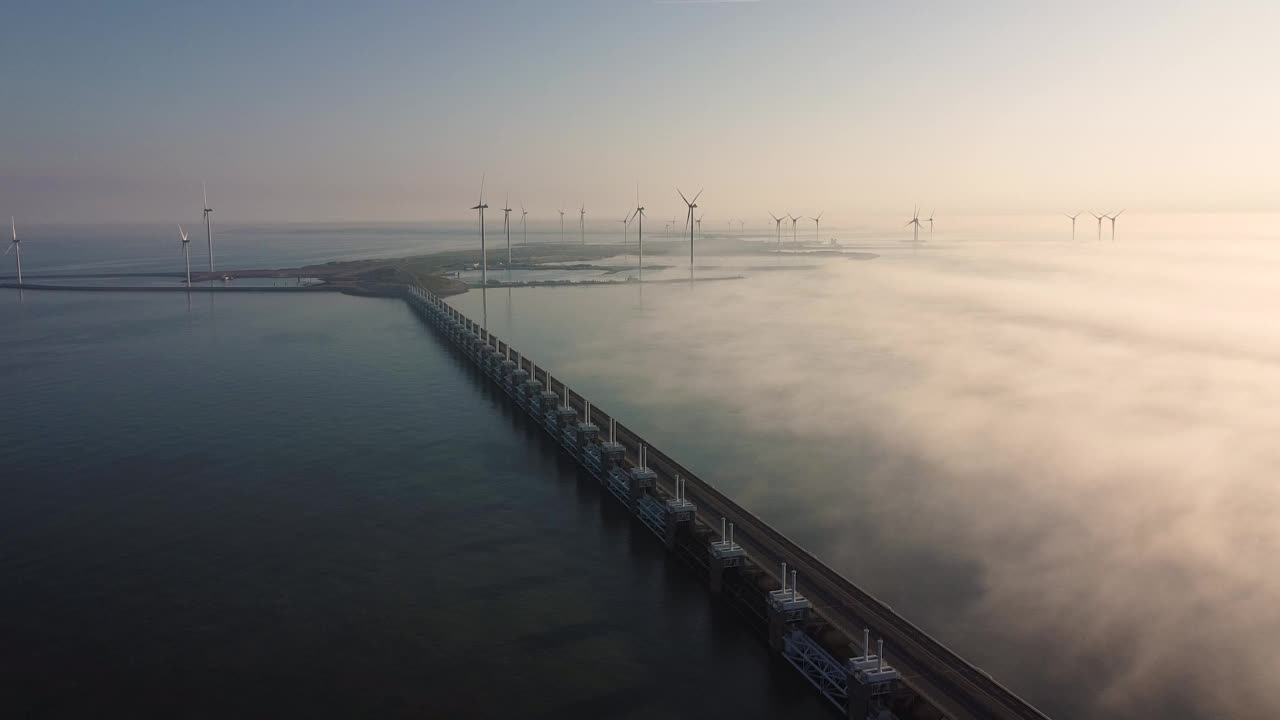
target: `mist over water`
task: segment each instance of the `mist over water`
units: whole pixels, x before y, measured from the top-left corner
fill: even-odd
[[[1098,244],[1094,221],[1083,215],[1073,244],[1065,218],[1014,216],[941,221],[935,241],[912,248],[892,217],[800,234],[800,242],[835,236],[845,247],[879,253],[873,261],[829,257],[717,256],[698,247],[699,276],[742,274],[744,280],[586,288],[518,288],[466,293],[452,301],[638,431],[1055,718],[1251,718],[1280,716],[1280,583],[1273,571],[1280,548],[1280,494],[1270,472],[1280,458],[1274,439],[1280,416],[1280,332],[1270,315],[1280,296],[1280,248],[1266,233],[1275,217],[1147,216],[1129,213]],[[476,246],[474,226],[427,227],[278,226],[225,232],[227,267],[275,266]],[[23,258],[27,273],[50,265],[79,272],[177,269],[181,256],[157,225],[153,230],[100,229],[60,236],[55,228],[33,228]],[[185,300],[108,296],[110,302],[77,296],[6,291],[8,330],[57,345],[85,328],[128,327],[149,337],[155,333],[141,308],[185,307]],[[340,332],[333,310],[308,311],[370,301],[333,297],[235,301],[274,309],[253,315],[283,333]],[[687,278],[684,252],[651,252],[646,231],[646,262],[671,266],[645,278]],[[110,356],[135,357],[144,346],[126,334],[114,338]],[[56,356],[98,358],[101,343],[58,350]],[[118,397],[113,412],[137,415],[143,395]],[[254,327],[225,314],[218,321],[221,335]],[[745,237],[773,241],[772,228],[749,226]],[[24,453],[45,447],[42,434],[28,434]],[[401,314],[399,303],[354,306]],[[734,235],[706,222],[707,240]],[[530,242],[558,240],[558,229],[545,229]],[[622,239],[588,231],[588,242]],[[101,306],[91,319],[69,311]],[[286,357],[269,342],[261,352]],[[59,316],[73,329],[54,331]]]
[[[1273,571],[1280,548],[1280,492],[1272,476],[1280,458],[1280,332],[1272,316],[1280,296],[1280,249],[1245,234],[1207,239],[1160,231],[1136,232],[1116,243],[942,241],[917,249],[888,250],[875,261],[829,260],[815,270],[758,274],[737,282],[596,290],[513,290],[512,328],[507,328],[506,290],[488,293],[489,325],[688,465],[1055,717],[1273,717],[1280,713],[1280,582]],[[455,301],[478,320],[481,298],[474,292]]]

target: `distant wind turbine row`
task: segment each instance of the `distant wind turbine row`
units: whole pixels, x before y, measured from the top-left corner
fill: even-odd
[[[677,193],[687,206],[686,225],[690,234],[690,274],[692,279],[694,271],[695,249],[695,233],[700,236],[702,216],[695,217],[694,210],[698,207],[697,202],[703,191],[701,190],[690,200],[677,188]],[[638,254],[640,272],[643,273],[643,221],[646,216],[646,209],[640,202],[638,184],[635,209],[629,212],[625,218],[618,220],[623,226],[623,245],[627,245],[629,225],[633,220],[637,222]],[[484,218],[484,210],[489,207],[484,201],[484,191],[485,179],[482,175],[479,201],[470,209],[478,211],[481,249],[481,285],[487,287],[487,251]],[[508,250],[507,266],[510,268],[512,260],[510,237],[510,213],[514,211],[509,206],[509,197],[504,209],[504,230],[507,236]],[[584,201],[579,208],[580,234],[580,242],[585,246],[585,216],[587,212]],[[527,244],[527,219],[528,212],[521,203],[521,221],[525,244]],[[558,209],[560,220],[560,235],[562,244],[564,240],[564,222],[565,210]],[[183,233],[184,243],[187,236]]]
[[[695,240],[701,236],[701,226],[704,216],[694,214],[703,190],[699,190],[691,200],[677,187],[677,194],[686,206],[685,228],[689,233],[690,278],[694,276]],[[647,216],[646,208],[641,204],[637,184],[636,205],[620,222],[623,226],[623,246],[627,245],[630,222],[637,222],[639,270],[643,273],[643,221]],[[489,208],[484,199],[485,176],[482,176],[479,199],[471,209],[478,212],[481,248],[481,283],[487,287],[487,243],[485,223],[485,210]],[[207,186],[202,182],[202,221],[205,225],[209,272],[214,274],[215,268],[212,235],[212,208],[208,201]],[[903,227],[911,227],[913,242],[919,243],[923,223],[928,223],[929,239],[932,240],[935,219],[932,210],[927,218],[921,218],[918,206]],[[769,217],[774,221],[777,252],[782,252],[781,225],[785,220],[791,220],[793,245],[798,244],[797,223],[804,217],[790,214],[779,216],[769,212]],[[23,284],[20,241],[16,229],[16,219],[11,216],[11,240],[3,255],[14,253],[19,287]],[[184,260],[187,286],[191,287],[190,250],[190,235],[179,223],[180,242]],[[1103,219],[1111,222],[1111,241],[1115,240],[1117,219],[1126,211],[1122,208],[1119,212],[1101,214],[1090,212],[1097,222],[1097,240],[1101,240]],[[507,267],[510,268],[513,261],[511,239],[511,209],[508,195],[504,208],[504,232],[507,242]],[[585,246],[585,217],[587,212],[584,201],[579,207],[580,242]],[[527,222],[528,210],[520,203],[522,242],[527,245]],[[821,243],[820,224],[825,212],[820,210],[817,215],[806,218],[815,223],[815,242]],[[1072,222],[1072,241],[1077,237],[1077,219],[1084,212],[1063,213]],[[565,241],[564,209],[558,209],[560,220],[560,242]],[[745,220],[728,220],[731,232],[736,221],[740,230],[745,231]],[[674,217],[663,233],[668,233],[675,225]]]
[[[1111,240],[1115,241],[1115,225],[1116,219],[1126,210],[1122,210],[1113,214],[1098,214],[1092,212],[1088,213],[1097,219],[1097,240],[1101,242],[1102,222],[1105,219],[1111,221]],[[1076,237],[1076,218],[1082,213],[1078,211],[1075,215],[1064,213],[1064,216],[1068,218],[1072,221],[1072,240],[1074,241]]]

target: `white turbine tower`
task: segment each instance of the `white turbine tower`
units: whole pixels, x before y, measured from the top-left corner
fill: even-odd
[[[508,279],[510,279],[510,274],[512,257],[511,246],[510,219],[510,215],[513,210],[509,206],[509,194],[505,197],[504,208],[504,228],[506,235],[508,255],[507,262]]]
[[[1076,239],[1076,221],[1077,217],[1082,213],[1078,211],[1075,215],[1063,213],[1065,217],[1070,218],[1072,225],[1072,241],[1074,242]]]
[[[926,221],[929,223],[929,240],[932,241],[934,217],[933,216],[933,211],[931,210],[930,214]]]
[[[585,246],[585,215],[587,212],[585,209],[585,203],[583,203],[580,209],[580,232],[581,244]]]
[[[527,230],[526,217],[528,213],[524,207],[521,203],[522,216],[521,214],[522,230],[523,237],[522,244],[527,245]]]
[[[179,223],[179,228],[181,239],[181,245],[186,267],[186,279],[188,287],[191,287],[190,264],[189,247],[190,241],[188,235]]]
[[[642,281],[643,261],[643,220],[645,216],[645,209],[640,203],[638,186],[637,182],[636,207],[633,217],[637,218],[638,226],[638,266]]]
[[[20,241],[16,234],[16,223],[13,216],[11,216],[11,230],[12,238],[11,243],[4,253],[6,255],[11,251],[15,251],[16,258],[18,285],[21,287],[23,283],[21,261]]]
[[[560,215],[560,234],[561,242],[563,245],[564,239],[564,218],[565,212],[563,209],[559,209],[558,211]]]
[[[1107,217],[1104,215],[1099,215],[1095,213],[1091,212],[1089,213],[1097,219],[1097,240],[1100,241],[1101,239],[1101,224],[1104,217]]]
[[[1125,211],[1123,209],[1111,216],[1107,216],[1107,218],[1111,223],[1111,239],[1114,243],[1115,237],[1115,225],[1116,219]]]
[[[815,222],[815,243],[821,243],[819,230],[820,220],[824,212],[820,212],[818,216],[808,218]]]
[[[209,205],[207,199],[207,187],[202,180],[203,208],[203,220],[206,227],[207,244],[208,248],[209,270],[210,274],[214,272],[214,257],[212,248],[211,231],[211,215],[213,210]]]
[[[482,174],[482,182],[480,190],[480,196],[478,204],[471,209],[478,211],[480,233],[481,247],[482,287],[487,288],[487,260],[484,217],[484,210],[488,208],[483,199],[483,192],[485,179]]]
[[[775,225],[777,244],[777,253],[781,253],[780,224],[784,218],[776,217],[770,212],[770,217],[775,221]]]
[[[694,211],[698,206],[696,203],[701,194],[702,190],[697,193],[692,201],[688,200],[677,187],[678,193],[687,205],[686,225],[690,233],[690,272],[692,280],[694,270]]]
[[[918,207],[913,212],[913,218],[904,225],[904,227],[909,226],[913,226],[913,242],[918,243],[919,239],[918,236],[921,222],[918,216]]]
[[[796,231],[796,223],[801,218],[789,214],[788,217],[791,221],[793,226],[793,247],[797,244]]]

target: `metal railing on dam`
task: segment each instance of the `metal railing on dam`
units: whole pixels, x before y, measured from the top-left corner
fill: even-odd
[[[753,608],[765,607],[769,643],[848,718],[879,717],[882,710],[915,717],[982,718],[1048,720],[1041,712],[837,572],[554,377],[550,373],[422,287],[408,286],[405,295],[410,305],[518,404],[594,477],[672,550],[688,552],[700,567],[705,567],[712,590],[730,598],[754,594],[745,604]],[[854,647],[854,657],[837,660],[835,648]],[[768,581],[762,585],[750,584],[757,571]],[[836,631],[841,641],[833,641],[823,627]]]

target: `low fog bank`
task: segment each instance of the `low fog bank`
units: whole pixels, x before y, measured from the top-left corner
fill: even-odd
[[[1141,241],[1125,244],[954,244],[891,255],[869,263],[834,262],[804,274],[761,275],[740,283],[645,293],[642,311],[612,313],[616,332],[580,337],[561,365],[569,377],[643,390],[647,406],[672,419],[674,407],[707,407],[730,440],[689,464],[730,487],[751,506],[1019,691],[1062,717],[1269,717],[1280,715],[1280,580],[1273,571],[1280,548],[1280,490],[1271,475],[1280,457],[1280,329],[1271,316],[1280,299],[1280,251],[1252,241],[1221,247]],[[664,423],[675,449],[707,446],[689,420]]]

